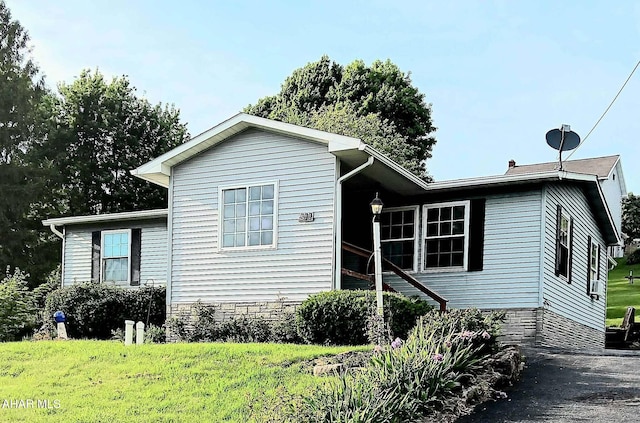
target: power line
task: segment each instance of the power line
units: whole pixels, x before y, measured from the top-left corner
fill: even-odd
[[[582,146],[587,139],[595,129],[613,105],[637,69],[640,65],[640,61],[638,61],[626,80],[622,86],[609,105],[597,121],[588,133],[582,140],[578,146],[573,150],[565,160],[569,159],[575,152],[581,146]]]

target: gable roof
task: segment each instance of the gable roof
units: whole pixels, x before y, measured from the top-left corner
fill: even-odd
[[[584,174],[595,175],[600,179],[608,179],[612,172],[615,168],[620,159],[619,155],[575,160],[563,162],[563,170],[568,172]],[[552,171],[557,171],[559,166],[558,162],[543,163],[524,165],[516,165],[509,168],[505,174],[510,175],[545,172]]]
[[[113,213],[108,213],[95,215],[75,216],[47,219],[42,221],[43,226],[58,225],[72,225],[98,223],[130,221],[152,219],[168,218],[168,209],[153,209],[140,211]]]
[[[239,113],[229,119],[198,135],[187,142],[156,158],[131,171],[132,175],[159,185],[165,187],[169,186],[171,172],[172,167],[184,162],[206,150],[249,128],[255,128],[326,145],[329,152],[340,158],[342,162],[354,168],[366,162],[371,156],[375,159],[374,164],[363,172],[384,186],[403,194],[408,194],[420,192],[428,185],[424,181],[359,139],[304,127],[242,113]]]

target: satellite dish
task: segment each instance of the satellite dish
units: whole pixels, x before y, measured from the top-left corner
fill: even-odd
[[[580,143],[580,139],[579,135],[571,130],[569,125],[563,124],[560,129],[552,129],[546,133],[546,140],[548,145],[554,149],[559,151],[559,170],[563,170],[562,163],[562,152],[572,150],[578,147]]]
[[[563,151],[569,151],[575,149],[580,143],[580,138],[578,134],[570,130],[570,125],[564,125],[559,129],[553,129],[547,132],[546,137],[547,144],[556,150]]]

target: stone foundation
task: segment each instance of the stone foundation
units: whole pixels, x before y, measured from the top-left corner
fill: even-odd
[[[201,304],[215,309],[215,315],[216,320],[223,322],[242,317],[253,319],[277,320],[286,313],[293,313],[300,304],[300,303],[277,301],[279,302],[249,302],[227,303],[201,303]],[[180,303],[167,306],[167,317],[168,319],[174,316],[184,316],[186,317],[191,315],[197,303]]]
[[[541,346],[575,350],[595,350],[604,348],[605,344],[605,332],[594,329],[557,314],[549,310],[541,310],[543,315],[542,322],[542,327],[539,334],[537,345]]]
[[[514,344],[531,347],[535,346],[550,347],[574,350],[596,350],[604,347],[605,333],[576,322],[553,312],[542,308],[531,308],[527,309],[513,309],[501,310],[506,312],[506,320],[503,325],[502,334],[498,340],[506,344]]]

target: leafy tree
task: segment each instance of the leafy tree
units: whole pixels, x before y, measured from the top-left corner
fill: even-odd
[[[33,328],[36,320],[35,313],[35,308],[32,296],[28,289],[26,278],[28,276],[16,268],[13,274],[7,273],[3,280],[0,280],[0,342],[7,341],[13,341],[24,335]]]
[[[425,102],[424,97],[412,84],[410,74],[402,72],[396,65],[389,61],[375,61],[369,66],[359,59],[344,67],[323,56],[320,60],[293,71],[292,75],[286,78],[278,94],[260,99],[256,104],[245,108],[245,112],[259,116],[330,131],[359,138],[384,152],[419,176],[427,179],[425,161],[430,158],[435,139],[432,135],[435,131],[431,119],[431,106]]]
[[[55,201],[62,201],[63,212],[72,215],[107,213],[166,207],[166,190],[132,176],[129,171],[186,141],[189,136],[185,125],[180,122],[178,110],[172,106],[152,105],[146,99],[139,97],[125,76],[114,78],[108,83],[99,71],[84,70],[72,84],[59,84],[59,96],[49,97],[46,106],[51,117],[48,123],[49,136],[40,143],[37,150],[38,161],[42,163],[51,162],[56,171],[58,188]]]
[[[38,68],[30,56],[29,37],[27,31],[12,16],[4,1],[0,1],[0,268],[4,269],[8,266],[28,268],[35,262],[35,249],[41,237],[39,224],[35,229],[30,219],[31,205],[38,200],[43,192],[48,173],[46,168],[29,162],[27,157],[36,139],[42,136],[38,122],[41,116],[39,105],[45,92],[43,79],[38,76]]]
[[[637,196],[632,193],[629,193],[626,199],[623,199],[622,206],[622,231],[629,236],[630,239],[640,238],[640,196]]]

